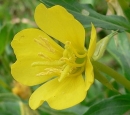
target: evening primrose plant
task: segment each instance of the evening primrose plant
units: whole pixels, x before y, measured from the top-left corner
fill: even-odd
[[[111,37],[118,33],[117,32],[113,32],[98,42],[97,41],[97,37],[96,30],[93,24],[91,22],[91,32],[89,45],[88,50],[85,46],[85,30],[81,23],[74,18],[74,16],[69,13],[66,9],[59,5],[56,5],[52,7],[48,8],[43,4],[39,4],[35,10],[34,18],[36,23],[40,29],[31,28],[23,30],[16,34],[13,39],[11,44],[14,50],[17,59],[15,63],[11,67],[11,72],[15,80],[25,85],[32,86],[42,84],[31,96],[29,100],[29,104],[32,109],[36,109],[46,101],[50,107],[58,110],[65,109],[73,106],[79,103],[85,99],[87,92],[94,81],[94,78],[98,80],[107,87],[112,90],[117,91],[109,82],[101,73],[102,72],[106,73],[122,84],[128,89],[130,90],[130,82],[119,74],[110,68],[96,61],[101,58]],[[62,44],[63,45],[59,45],[56,40]]]

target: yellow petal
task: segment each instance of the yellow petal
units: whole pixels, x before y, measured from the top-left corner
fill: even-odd
[[[29,104],[32,109],[36,109],[37,108],[45,101],[47,101],[50,106],[51,107],[55,109],[59,110],[63,109],[68,108],[77,104],[82,101],[85,97],[86,96],[85,85],[84,81],[82,76],[78,76],[76,77],[70,77],[66,78],[61,82],[58,81],[58,78],[56,78],[46,83],[41,86],[34,92],[30,98],[29,103]]]
[[[93,67],[91,63],[89,58],[88,58],[86,63],[85,72],[85,77],[86,91],[87,91],[93,83],[94,81],[94,76]]]
[[[35,20],[37,24],[44,32],[53,37],[61,42],[65,44],[67,42],[65,41],[70,41],[72,44],[78,51],[83,50],[84,50],[85,35],[85,31],[82,25],[69,13],[68,13],[66,9],[61,6],[57,5],[50,8],[45,8],[47,7],[43,4],[39,4],[36,9],[35,12],[35,16],[34,14]]]
[[[96,34],[96,30],[93,24],[90,25],[92,25],[91,36],[91,37],[88,50],[88,56],[89,58],[92,57],[93,54],[95,50],[96,46],[96,41],[97,37]]]
[[[44,72],[42,71],[46,68],[43,66],[32,66],[32,63],[38,60],[41,61],[42,61],[42,59],[38,57],[31,57],[30,55],[30,57],[17,60],[13,65],[12,63],[11,69],[11,73],[15,80],[16,80],[21,83],[25,85],[29,85],[30,86],[42,83],[51,78],[52,77],[54,76],[45,76],[47,75],[42,76],[38,76],[39,73]]]
[[[42,55],[44,56],[42,57],[51,57],[53,59],[57,59],[61,57],[62,55],[63,49],[57,44],[47,35],[42,31],[37,29],[29,28],[31,29],[27,29],[23,30],[16,34],[11,44],[13,48],[16,55],[17,59],[22,58],[29,56],[35,57],[36,56],[41,54]]]

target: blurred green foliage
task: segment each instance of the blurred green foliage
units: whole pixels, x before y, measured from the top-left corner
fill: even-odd
[[[100,100],[119,94],[110,90],[109,90],[96,80],[95,82],[88,92],[87,97],[82,103],[66,110],[58,111],[51,109],[45,102],[40,108],[35,111],[31,110],[28,105],[28,98],[25,99],[21,97],[20,93],[17,95],[13,94],[12,89],[16,86],[10,72],[10,65],[15,62],[16,59],[10,44],[13,37],[17,32],[23,29],[31,27],[37,27],[34,21],[33,15],[36,6],[41,2],[45,3],[49,7],[56,4],[59,4],[63,6],[77,18],[84,26],[87,31],[88,35],[86,37],[88,43],[89,39],[90,28],[90,23],[93,22],[97,28],[98,39],[102,39],[102,38],[110,33],[110,30],[117,30],[130,32],[130,22],[128,12],[130,12],[130,8],[123,6],[128,6],[129,0],[125,0],[125,4],[122,4],[120,0],[119,1],[126,17],[118,16],[117,15],[107,16],[105,15],[108,9],[106,1],[102,0],[61,0],[32,0],[34,1],[29,0],[25,1],[26,0],[0,0],[0,115],[80,115],[84,114],[89,115],[110,115],[111,110],[110,106],[116,110],[111,114],[116,115],[121,115],[129,110],[130,106],[129,102],[130,100],[129,95],[107,99],[99,103]],[[106,64],[114,69],[123,75],[130,80],[130,70],[129,72],[130,64],[130,55],[129,51],[130,39],[130,33],[123,32],[118,35],[116,39],[115,38],[111,39],[104,56],[99,61]],[[124,94],[128,92],[123,87],[108,76],[106,77],[112,85],[120,92]],[[113,104],[118,105],[127,104],[127,108],[121,108],[122,107],[116,108]],[[87,16],[81,12],[83,9],[90,14]],[[32,91],[36,88],[31,86],[30,90]],[[123,112],[115,112],[119,109]],[[91,106],[96,103],[99,102],[97,105]],[[105,108],[102,112],[101,108]],[[116,101],[117,98],[120,101]],[[122,100],[125,98],[127,100]],[[100,109],[100,113],[98,112]],[[26,87],[25,90],[26,93]]]

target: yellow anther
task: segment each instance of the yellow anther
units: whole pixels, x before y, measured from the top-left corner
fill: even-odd
[[[37,54],[39,55],[37,56],[41,56],[40,57],[49,61],[51,61],[53,60],[49,57],[45,55],[41,52]]]
[[[45,44],[49,51],[55,53],[55,50],[50,43],[47,38],[44,38],[40,36],[41,39]]]
[[[55,53],[55,47],[54,49],[50,43],[47,38],[42,38],[44,37],[40,36],[39,37],[34,39],[34,41],[40,45],[45,48],[50,52]]]
[[[44,71],[40,73],[39,73],[35,76],[39,76],[37,77],[42,76],[48,75],[53,76],[59,76],[61,73],[61,69],[53,68],[47,68],[45,69],[44,70]]]
[[[55,61],[51,61],[53,62],[47,61],[42,61],[34,62],[30,65],[33,66],[60,66],[64,64],[65,62],[57,60]]]

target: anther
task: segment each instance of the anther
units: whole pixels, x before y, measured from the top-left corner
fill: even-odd
[[[34,41],[40,45],[45,48],[49,51],[53,53],[55,53],[55,50],[50,43],[47,38],[42,38],[44,37],[40,36],[39,37],[34,39]]]
[[[47,68],[45,69],[44,70],[44,71],[40,73],[36,74],[36,76],[39,76],[37,77],[42,76],[48,75],[53,76],[59,75],[58,76],[61,74],[61,70],[56,68]]]
[[[42,58],[47,60],[52,61],[52,59],[45,55],[41,52],[37,54],[39,55],[38,56],[42,57]]]
[[[65,62],[57,60],[55,61],[51,61],[53,62],[47,61],[42,61],[34,62],[30,65],[33,66],[60,66],[64,64]]]

